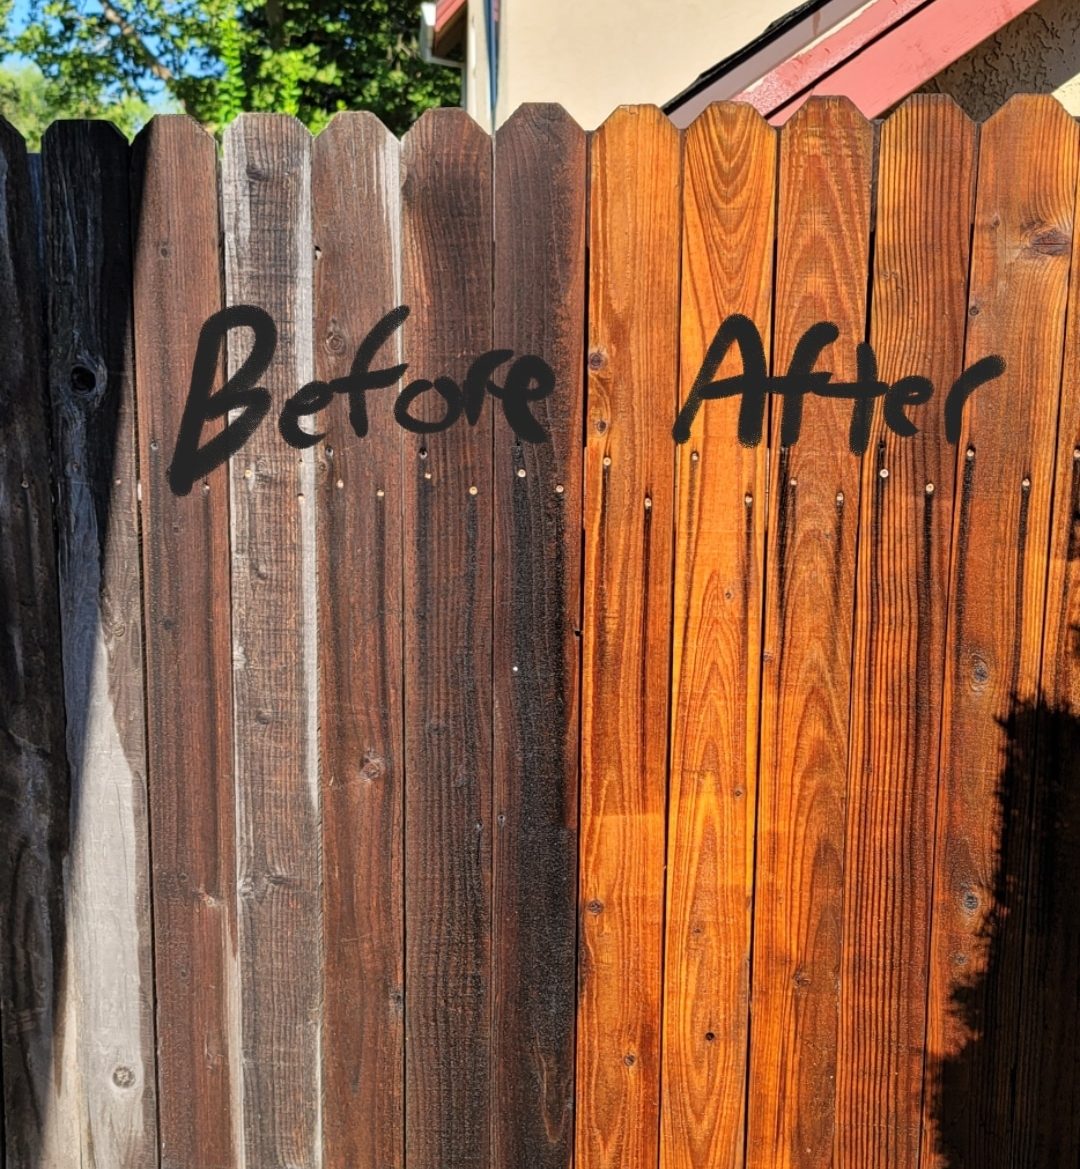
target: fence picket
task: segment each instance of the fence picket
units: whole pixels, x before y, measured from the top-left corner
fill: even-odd
[[[492,745],[491,718],[492,489],[492,402],[484,404],[474,427],[464,416],[443,432],[406,434],[404,445],[406,797],[405,820],[406,941],[406,1160],[411,1169],[457,1169],[490,1163]],[[472,360],[492,348],[492,167],[490,138],[461,110],[427,112],[403,139],[403,300],[412,310],[402,332],[411,379],[453,378],[460,386]],[[417,399],[410,412],[421,420],[438,420],[448,407],[433,389]]]
[[[937,97],[913,97],[884,123],[881,132],[870,335],[882,378],[891,384],[913,373],[929,378],[936,389],[930,403],[906,410],[919,433],[901,437],[886,425],[881,402],[875,409],[862,481],[848,797],[836,1131],[836,1165],[916,1169],[919,1145],[918,1101],[922,1088],[927,961],[938,772],[942,676],[956,451],[945,439],[942,402],[961,371],[966,313],[970,213],[973,204],[975,127],[949,99]]]
[[[1031,798],[1036,719],[1023,713],[1038,697],[1053,468],[1080,131],[1053,98],[1015,97],[982,126],[970,275],[966,362],[997,353],[1006,362],[1003,376],[968,399],[961,436],[954,528],[941,754],[942,794],[938,815],[930,971],[928,1051],[923,1166],[978,1164],[990,1169],[1013,1164],[1030,1134],[1019,1131],[1013,1106],[1024,977],[1024,935],[1030,927]]]
[[[314,1169],[322,1165],[319,1039],[321,1027],[321,931],[316,659],[315,487],[313,450],[290,447],[270,422],[262,424],[230,462],[233,683],[236,743],[238,943],[240,971],[245,1155],[249,1164]],[[277,325],[276,353],[261,381],[276,407],[312,378],[310,134],[298,121],[283,115],[243,115],[229,126],[224,137],[223,188],[227,305],[259,305]],[[235,376],[251,350],[251,341],[231,334],[228,345],[228,372]]]
[[[494,591],[493,636],[494,816],[492,1091],[492,1165],[504,1169],[563,1169],[573,1157],[574,1029],[576,1007],[577,853],[581,572],[582,434],[584,402],[584,336],[586,135],[559,106],[530,106],[515,114],[495,136],[494,342],[516,355],[542,355],[555,372],[555,392],[530,407],[550,438],[540,444],[519,439],[499,409],[494,420]]]
[[[663,924],[674,459],[670,431],[676,405],[680,229],[681,141],[671,124],[651,107],[622,107],[595,132],[591,142],[588,396],[585,447],[585,567],[579,876],[580,902],[576,1165],[581,1169],[652,1169],[658,1157]]]
[[[403,754],[401,433],[393,418],[393,387],[367,396],[368,435],[359,437],[351,427],[346,403],[338,399],[320,419],[318,511],[323,908],[325,927],[323,1040],[325,1169],[400,1169],[403,1164],[404,1044],[402,803],[404,794]],[[401,303],[399,146],[397,140],[370,114],[341,114],[314,140],[312,157],[315,376],[322,381],[348,376],[359,345],[384,314]],[[382,345],[370,368],[394,367],[402,361],[399,333]]]
[[[78,1071],[81,1123],[78,1146],[85,1164],[123,1169],[157,1165],[154,1037],[147,829],[145,718],[132,350],[132,277],[128,143],[106,122],[57,122],[48,129],[43,143],[49,368],[58,501],[58,553],[71,801],[71,859],[66,887],[71,932],[67,945],[70,1052]]]
[[[1040,701],[1036,730],[1038,740],[1031,821],[1034,853],[1029,884],[1034,892],[1031,935],[1033,942],[1025,956],[1027,980],[1019,1024],[1018,1103],[1017,1127],[1027,1135],[1019,1147],[1028,1160],[1054,1164],[1080,1163],[1080,1080],[1075,1073],[1075,1056],[1080,1047],[1080,1011],[1075,974],[1080,965],[1080,932],[1075,927],[1075,890],[1080,882],[1080,788],[1074,780],[1080,753],[1080,494],[1080,328],[1080,233],[1074,208],[1069,290],[1055,470],[1046,610],[1042,651]]]
[[[749,1010],[749,972],[761,654],[762,575],[764,564],[766,451],[764,445],[746,449],[737,440],[740,400],[704,402],[692,425],[691,439],[679,447],[673,633],[671,782],[669,804],[664,1019],[662,1166],[685,1169],[701,1164],[743,1169]],[[771,342],[777,151],[776,132],[748,105],[712,105],[685,131],[680,409],[685,405],[717,330],[730,314],[743,313],[759,327],[767,354]],[[741,372],[742,357],[732,348],[712,376],[725,378]]]
[[[227,470],[222,466],[204,477],[186,497],[172,493],[167,480],[200,328],[222,305],[217,158],[213,138],[190,118],[159,115],[137,136],[132,155],[134,327],[146,661],[148,781],[153,871],[154,960],[157,1013],[159,1133],[163,1169],[178,1169],[198,1161],[223,1169],[240,1165],[233,1129],[239,1124],[240,1054],[236,937],[233,752]],[[177,684],[177,679],[200,679],[197,688]],[[225,364],[223,351],[215,363],[219,381]]]
[[[822,1169],[832,1164],[840,964],[851,641],[860,463],[848,448],[852,404],[841,399],[812,398],[806,402],[798,441],[785,443],[782,431],[789,407],[794,415],[798,400],[773,407],[766,593],[754,949],[748,1165],[755,1169]],[[869,123],[844,99],[815,99],[803,106],[781,131],[773,360],[777,372],[790,369],[802,335],[818,322],[834,322],[840,334],[816,365],[832,370],[836,381],[855,378],[855,345],[865,337],[873,131]]]
[[[7,939],[0,964],[4,1152],[8,1169],[74,1168],[80,1161],[72,1082],[59,1074],[64,1048],[62,1009],[66,921],[62,865],[68,842],[69,780],[66,755],[57,569],[54,548],[44,343],[37,226],[25,144],[10,124],[0,118],[0,351],[4,353],[5,373],[0,386],[0,628],[0,934]]]

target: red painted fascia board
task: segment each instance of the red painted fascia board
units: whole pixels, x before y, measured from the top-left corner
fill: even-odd
[[[909,11],[886,24],[890,9],[900,8],[905,0],[880,0],[834,36],[827,39],[775,71],[785,70],[786,84],[780,83],[773,89],[763,81],[737,98],[751,103],[774,124],[781,124],[813,94],[848,96],[866,117],[875,117],[890,108],[1037,2],[1033,0],[931,0],[911,5]],[[880,9],[878,34],[869,36],[857,47],[844,34],[864,17],[870,17],[874,9]],[[866,34],[872,25],[868,19],[858,35]],[[799,75],[802,79],[801,86],[794,83]]]
[[[467,7],[467,0],[437,0],[432,50],[437,55],[445,55],[446,52],[455,47],[461,38]]]
[[[930,4],[934,0],[877,0],[847,23],[810,48],[784,62],[736,96],[734,100],[751,101],[759,110],[779,108],[819,81],[823,75],[834,70],[913,12]]]

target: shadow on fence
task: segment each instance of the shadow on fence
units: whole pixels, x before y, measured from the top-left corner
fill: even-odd
[[[953,990],[950,1006],[958,1033],[967,1037],[956,1054],[929,1064],[928,1107],[940,1169],[973,1169],[1000,1165],[1036,1167],[1075,1165],[1080,1157],[1080,816],[1080,713],[1067,707],[1017,701],[1001,724],[1006,736],[1005,760],[998,786],[1000,835],[990,908],[980,934],[979,972]]]

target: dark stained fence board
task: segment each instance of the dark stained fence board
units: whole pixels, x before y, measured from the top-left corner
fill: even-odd
[[[838,399],[807,399],[800,436],[790,447],[781,445],[782,407],[774,404],[772,424],[755,917],[748,1165],[753,1169],[822,1169],[832,1164],[839,991],[852,619],[860,462],[847,447],[852,404]],[[849,102],[830,98],[809,101],[781,132],[773,369],[786,372],[802,334],[818,321],[833,321],[840,335],[816,363],[840,380],[854,380],[856,344],[864,339],[873,129]]]
[[[367,394],[368,434],[359,438],[350,425],[347,399],[341,396],[319,417],[318,522],[323,893],[325,931],[322,1059],[324,1090],[323,1140],[326,1169],[402,1169],[404,1149],[404,922],[402,822],[404,792],[402,626],[401,432],[392,415],[397,386]],[[371,114],[341,114],[313,141],[314,376],[325,381],[348,375],[357,349],[376,322],[401,302],[399,143]],[[376,354],[371,369],[391,368],[402,361],[399,331]]]
[[[65,945],[63,862],[67,847],[69,784],[66,755],[57,573],[55,561],[42,309],[32,197],[24,142],[8,123],[0,120],[0,346],[6,369],[0,389],[0,824],[0,934],[5,940],[0,969],[5,1152],[7,1169],[37,1169],[46,1163],[65,1169],[80,1164],[69,1087],[56,1077],[66,1035],[58,1012]]]
[[[238,926],[243,1060],[244,1137],[247,1162],[271,1169],[316,1169],[322,1158],[320,1135],[321,912],[316,693],[315,460],[311,447],[301,452],[284,443],[275,425],[277,409],[312,376],[310,134],[297,120],[281,115],[244,115],[229,126],[224,139],[223,184],[227,303],[259,305],[277,326],[277,352],[262,380],[277,408],[230,462],[233,677],[236,737]],[[234,374],[251,349],[251,340],[232,334],[228,348],[228,370]]]
[[[581,592],[582,433],[584,401],[584,344],[586,135],[559,106],[534,106],[520,110],[495,137],[494,343],[501,348],[542,357],[555,371],[555,391],[530,409],[550,438],[541,444],[518,440],[500,408],[495,415],[494,494],[495,520],[493,646],[495,873],[493,894],[492,1165],[505,1169],[567,1167],[573,1158],[574,1102],[574,1024],[577,1000],[576,965],[579,631]]]
[[[581,1169],[644,1169],[657,1164],[660,1120],[661,990],[662,963],[674,482],[674,454],[670,428],[676,405],[680,253],[681,141],[671,124],[653,107],[622,107],[591,138],[588,392],[585,467],[585,576],[582,683],[582,771],[580,812],[579,1003],[577,1049],[577,1126],[575,1164]]]
[[[141,487],[142,558],[146,659],[148,779],[153,870],[154,955],[157,1016],[159,1136],[163,1169],[236,1169],[241,1160],[234,1137],[239,1120],[240,1062],[235,897],[233,739],[229,573],[228,471],[223,465],[198,482],[187,496],[174,495],[167,481],[200,329],[222,305],[217,156],[213,138],[190,118],[157,116],[138,136],[133,147],[132,215],[135,365]],[[217,385],[224,381],[224,346],[217,364]],[[206,426],[206,439],[221,429],[218,423]]]
[[[473,428],[463,417],[442,433],[406,434],[404,453],[405,724],[406,1162],[410,1169],[466,1169],[490,1163],[491,880],[492,822],[491,639],[492,567],[492,403],[488,401]],[[449,377],[461,384],[470,361],[491,348],[492,196],[491,140],[463,111],[439,110],[426,113],[402,141],[402,300],[413,310],[403,329],[404,353],[411,366],[405,380]],[[414,417],[436,421],[445,411],[439,395],[430,391],[411,406]]]
[[[934,831],[938,782],[938,759],[956,448],[945,440],[943,408],[946,394],[962,370],[966,315],[970,217],[974,193],[975,127],[950,99],[930,96],[910,99],[881,126],[870,334],[882,378],[890,383],[914,373],[930,378],[936,389],[930,403],[906,411],[920,432],[901,438],[886,426],[881,402],[876,408],[862,481],[848,798],[836,1136],[836,1166],[914,1167],[918,1164]]]
[[[128,142],[106,122],[58,122],[49,127],[43,143],[50,388],[58,499],[58,548],[71,800],[71,848],[65,893],[71,926],[65,962],[70,1035],[63,1067],[79,1086],[79,1153],[85,1164],[120,1169],[142,1169],[157,1164],[156,1089],[147,826],[144,685],[132,346],[132,281]]]
[[[966,1163],[995,1168],[1024,1163],[1031,1134],[1016,1123],[1016,1088],[1024,1083],[1020,1060],[1028,1039],[1021,1036],[1026,938],[1036,907],[1030,882],[1036,718],[1024,714],[1038,698],[1054,458],[1080,130],[1053,98],[1026,96],[1014,98],[981,127],[965,361],[999,353],[1007,365],[1002,378],[974,393],[965,410],[955,511],[945,687],[931,954],[925,1136],[922,1163],[928,1169]]]
[[[687,1169],[702,1164],[742,1169],[749,1028],[749,978],[761,653],[762,574],[764,567],[766,446],[742,447],[737,438],[740,399],[705,402],[693,422],[690,440],[679,446],[674,580],[671,773],[669,802],[664,1014],[662,1162],[671,1169]],[[777,133],[748,105],[712,105],[684,133],[680,409],[686,402],[718,328],[730,314],[743,313],[759,328],[767,355],[771,340],[777,149]],[[742,357],[732,348],[712,376],[725,378],[741,371]]]

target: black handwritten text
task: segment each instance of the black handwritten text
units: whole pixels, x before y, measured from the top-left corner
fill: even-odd
[[[895,434],[909,438],[919,431],[906,409],[929,402],[935,390],[931,380],[921,376],[906,376],[890,384],[879,379],[876,355],[871,345],[861,341],[856,348],[856,381],[848,382],[833,381],[831,372],[814,368],[824,348],[839,338],[836,324],[821,321],[807,329],[798,342],[786,374],[769,377],[761,334],[749,318],[737,314],[725,318],[713,338],[688,397],[675,422],[672,435],[678,444],[688,441],[694,420],[703,402],[739,396],[738,439],[744,446],[756,446],[761,442],[767,396],[776,394],[783,399],[780,432],[780,445],[789,447],[799,440],[806,395],[849,399],[854,401],[848,439],[851,452],[861,456],[868,446],[874,401],[884,397],[884,422]],[[959,437],[964,404],[977,388],[1001,376],[1006,366],[1000,357],[988,355],[964,370],[952,385],[944,406],[946,440],[954,445]],[[732,345],[738,348],[743,372],[717,380],[716,373]]]

